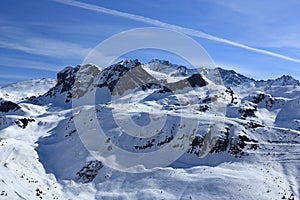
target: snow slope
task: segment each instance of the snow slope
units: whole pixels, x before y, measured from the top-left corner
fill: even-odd
[[[26,81],[7,85],[0,87],[0,98],[1,98],[8,101],[17,101],[34,96],[38,96],[43,94],[47,92],[50,88],[54,87],[56,83],[56,80],[42,78],[44,79],[30,80]]]
[[[79,65],[73,68],[69,67],[58,73],[58,82],[49,80],[30,81],[1,88],[2,102],[13,102],[0,105],[0,199],[299,199],[300,153],[300,124],[299,105],[300,89],[299,82],[288,75],[274,80],[262,81],[253,80],[231,71],[220,69],[189,69],[166,61],[154,60],[144,65],[136,60],[126,60],[101,70],[92,65]],[[143,164],[148,170],[141,173],[124,172],[134,165],[136,160],[116,154],[117,161],[104,154],[113,152],[116,146],[139,157],[137,164]],[[87,148],[87,142],[96,142],[108,149],[103,152],[104,159],[99,162]],[[90,135],[99,129],[94,125],[99,124],[106,134],[107,140],[94,140],[94,137],[84,139],[83,134]],[[185,138],[185,133],[189,133],[192,137],[186,137],[187,147],[183,152],[177,151],[176,144],[182,144],[178,138]],[[154,152],[167,148],[168,151],[158,154]],[[164,161],[173,157],[177,159],[169,163]],[[146,157],[147,153],[153,153],[155,157]],[[37,97],[23,99],[33,95]],[[216,74],[223,79],[218,80]],[[29,88],[27,93],[24,88]]]

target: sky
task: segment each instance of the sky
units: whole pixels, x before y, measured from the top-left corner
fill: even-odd
[[[74,66],[82,63],[86,57],[98,44],[114,35],[134,28],[153,27],[164,28],[179,32],[190,37],[199,43],[208,53],[216,65],[228,69],[232,69],[244,75],[257,79],[264,79],[275,78],[285,74],[291,75],[300,80],[300,39],[299,35],[300,25],[300,2],[296,0],[277,1],[271,0],[184,0],[151,0],[147,1],[135,0],[75,0],[2,0],[0,8],[0,85],[36,78],[56,78],[56,73],[67,66]],[[139,59],[144,63],[156,58],[169,60],[173,62],[181,62],[175,58],[160,51],[152,51],[146,50],[142,53],[128,53],[128,58]]]

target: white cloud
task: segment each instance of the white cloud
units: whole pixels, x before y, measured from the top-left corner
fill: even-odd
[[[37,36],[25,30],[16,27],[10,26],[2,26],[0,29],[1,33],[0,40],[0,48],[4,48],[9,49],[16,50],[31,54],[40,55],[61,59],[72,58],[82,59],[90,52],[91,48],[87,48],[75,43],[54,39]]]
[[[31,78],[31,76],[22,75],[10,74],[4,73],[6,74],[1,73],[0,75],[0,79],[7,79],[22,80],[26,80]]]
[[[26,53],[27,53],[46,56],[57,58],[83,58],[88,54],[91,49],[89,48],[85,48],[77,44],[72,43],[58,40],[41,38],[26,38],[22,41],[24,42],[14,41],[0,41],[0,48],[4,48],[22,51]]]
[[[281,48],[291,48],[300,49],[300,40],[299,35],[300,34],[291,32],[291,33],[286,34],[279,36],[270,36],[270,40],[266,42],[264,42],[264,46],[270,47]]]
[[[210,40],[215,41],[244,49],[263,54],[275,57],[294,62],[300,63],[300,59],[298,59],[287,56],[277,53],[266,50],[253,47],[240,43],[222,38],[211,35],[198,30],[196,30],[167,23],[154,19],[124,12],[116,11],[118,10],[108,9],[103,7],[85,3],[73,0],[51,0],[53,1],[64,4],[85,9],[97,12],[108,14],[125,18],[133,20],[142,22],[156,26],[166,28],[184,33],[188,35],[203,38]]]
[[[48,63],[31,60],[22,59],[18,58],[11,58],[5,55],[1,55],[1,59],[0,68],[3,67],[15,67],[29,69],[36,69],[40,70],[56,72],[62,69],[62,66],[52,65]]]

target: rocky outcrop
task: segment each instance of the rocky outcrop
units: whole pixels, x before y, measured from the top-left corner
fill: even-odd
[[[213,139],[212,137],[212,141],[216,141],[213,144],[213,145],[209,151],[210,154],[219,153],[223,153],[225,152],[229,153],[235,157],[240,157],[245,154],[245,150],[249,149],[254,150],[258,149],[258,141],[255,140],[250,138],[243,130],[237,134],[237,138],[235,135],[230,136],[230,132],[232,127],[225,127],[224,130],[218,130],[219,132]],[[197,135],[193,140],[188,151],[188,153],[193,154],[200,156],[201,152],[206,151],[203,149],[205,135],[203,136]]]
[[[92,181],[98,174],[98,172],[103,166],[102,162],[95,160],[96,161],[91,161],[84,166],[80,171],[76,173],[77,177],[77,181],[84,183],[88,183]]]
[[[23,129],[25,129],[28,125],[30,123],[35,121],[35,119],[29,118],[22,118],[20,119],[15,121],[16,125],[17,123],[19,127]]]
[[[70,103],[72,98],[77,98],[83,96],[94,82],[96,78],[100,73],[101,72],[99,68],[94,65],[88,64],[84,64],[86,65],[78,65],[75,67],[67,67],[61,71],[57,74],[57,82],[56,86],[52,88],[44,95],[38,98],[41,99],[46,99],[50,98],[54,99],[59,96],[65,96],[61,99],[65,102],[63,103]],[[38,100],[34,100],[32,101],[36,101]]]
[[[17,104],[10,101],[2,101],[4,102],[0,102],[0,112],[2,112],[6,113],[10,111],[16,111],[20,109],[21,107]]]

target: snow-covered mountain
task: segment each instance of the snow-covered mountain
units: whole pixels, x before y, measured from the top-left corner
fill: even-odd
[[[42,79],[38,79],[25,81],[11,84],[0,87],[0,99],[6,100],[8,101],[12,101],[16,102],[17,101],[24,100],[25,98],[29,98],[33,96],[38,96],[43,94],[46,92],[56,84],[56,80],[43,78]]]
[[[89,64],[66,68],[57,74],[57,81],[45,79],[14,84],[1,88],[0,117],[0,198],[7,199],[244,199],[299,199],[300,187],[300,82],[289,76],[283,76],[274,80],[258,81],[228,70],[220,69],[192,69],[165,61],[155,59],[144,65],[137,60],[125,60],[104,69]],[[136,162],[149,170],[138,173],[129,173],[135,166]],[[100,146],[103,151],[100,156],[89,148],[91,142]],[[101,129],[105,135],[105,141],[96,137]],[[123,150],[118,152],[116,146]]]

